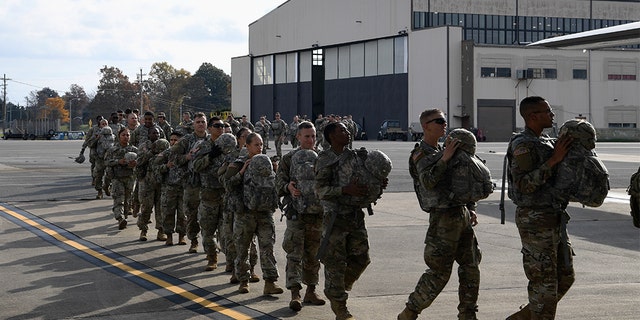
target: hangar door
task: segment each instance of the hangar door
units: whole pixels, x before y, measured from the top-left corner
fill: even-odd
[[[478,100],[477,117],[477,123],[478,127],[483,133],[486,138],[486,141],[497,142],[508,142],[515,129],[516,104],[515,100],[480,99]]]

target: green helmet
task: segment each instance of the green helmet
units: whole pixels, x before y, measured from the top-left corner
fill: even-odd
[[[373,174],[377,179],[382,180],[387,178],[392,168],[392,163],[389,157],[385,154],[379,150],[373,150],[368,152],[368,154],[364,164],[367,170]]]
[[[477,147],[477,142],[476,138],[474,134],[468,130],[462,128],[458,128],[452,130],[447,137],[444,143],[445,147],[449,145],[454,139],[458,139],[461,143],[459,148],[472,155],[474,155]]]
[[[124,156],[124,159],[128,161],[132,161],[137,159],[137,154],[134,152],[126,152]]]
[[[169,148],[170,146],[170,144],[168,140],[164,139],[159,139],[155,141],[154,141],[151,147],[151,151],[155,154],[157,154]]]
[[[571,136],[572,138],[587,149],[587,150],[591,150],[595,148],[596,136],[596,131],[592,124],[585,120],[581,119],[570,119],[565,122],[561,127],[559,131],[558,137],[561,137],[567,135]]]
[[[113,131],[111,127],[107,126],[106,126],[102,128],[101,127],[100,134],[105,135],[112,135],[113,133]]]
[[[237,145],[237,141],[234,135],[230,133],[223,133],[222,135],[218,137],[215,141],[215,145],[219,147],[222,150],[223,154],[228,154],[235,150]]]

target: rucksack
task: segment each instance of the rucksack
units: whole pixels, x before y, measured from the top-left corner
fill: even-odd
[[[640,228],[640,166],[637,172],[633,174],[630,179],[630,183],[627,189],[627,192],[630,196],[630,201],[631,215],[633,219],[633,223],[635,227]]]
[[[574,139],[565,158],[558,164],[556,178],[555,176],[554,188],[558,189],[564,198],[571,202],[578,202],[586,206],[595,207],[599,207],[603,202],[607,195],[610,188],[608,171],[602,162],[593,150],[595,148],[596,134],[595,129],[589,122],[579,119],[572,119],[565,122],[559,130],[559,138],[568,135]]]
[[[449,145],[453,139],[458,139],[461,143],[458,149],[448,163],[447,176],[448,188],[450,192],[448,197],[456,202],[463,203],[475,202],[486,198],[494,191],[494,185],[491,179],[491,174],[484,161],[475,154],[477,142],[474,134],[465,129],[459,128],[451,131],[445,141],[445,147]]]
[[[291,158],[291,162],[290,175],[292,180],[295,181],[295,186],[301,193],[301,197],[292,197],[292,204],[294,209],[299,213],[310,213],[314,214],[323,212],[323,208],[317,195],[314,190],[315,184],[314,164],[318,154],[312,150],[300,149],[295,152]]]
[[[392,168],[392,163],[389,157],[379,150],[373,150],[369,151],[362,147],[356,151],[360,163],[355,170],[354,175],[359,184],[367,186],[367,195],[362,197],[351,196],[352,203],[358,205],[362,208],[366,208],[376,203],[383,193],[383,182],[388,176]]]
[[[111,128],[107,126],[100,129],[100,136],[97,141],[96,146],[96,152],[99,157],[103,159],[107,150],[113,146],[115,142],[115,138]]]
[[[275,182],[275,173],[273,169],[271,160],[265,154],[259,154],[252,157],[250,162],[244,174],[243,192],[243,196],[245,204],[250,210],[257,211],[265,211],[274,212],[278,204],[278,200]]]

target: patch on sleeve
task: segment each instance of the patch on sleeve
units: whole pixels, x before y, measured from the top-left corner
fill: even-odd
[[[412,154],[412,159],[415,163],[422,155],[422,151],[417,151]]]
[[[518,156],[526,154],[530,152],[529,148],[522,146],[523,147],[518,147],[513,153],[514,156]]]

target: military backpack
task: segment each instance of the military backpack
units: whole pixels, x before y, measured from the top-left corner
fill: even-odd
[[[295,186],[301,193],[301,197],[292,197],[292,204],[294,209],[300,213],[308,213],[315,214],[323,212],[323,208],[318,197],[315,192],[315,183],[314,164],[318,156],[316,152],[312,150],[300,149],[295,152],[291,158],[291,168],[290,175],[293,181],[295,181]]]
[[[272,163],[268,156],[263,154],[259,154],[252,157],[250,162],[244,174],[243,181],[243,196],[245,204],[248,209],[255,211],[267,211],[274,212],[278,205],[278,200],[275,182],[275,174]]]

